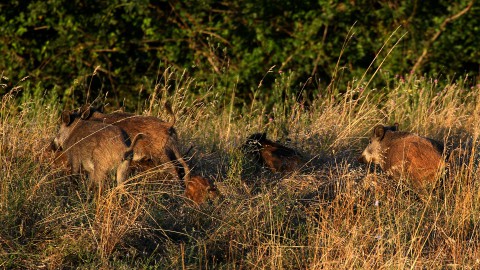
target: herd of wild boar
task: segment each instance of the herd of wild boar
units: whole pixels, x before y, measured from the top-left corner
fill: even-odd
[[[168,102],[165,107],[172,119],[169,123],[152,116],[144,116],[121,112],[105,114],[102,107],[96,108],[88,104],[77,110],[62,112],[60,128],[51,145],[55,153],[55,163],[64,165],[73,173],[85,172],[90,180],[91,186],[101,192],[109,173],[113,172],[116,176],[117,185],[121,185],[127,178],[132,168],[150,168],[164,164],[174,178],[182,180],[185,187],[185,196],[199,205],[220,195],[213,182],[202,176],[193,174],[179,150],[177,134],[174,127],[175,116]],[[368,164],[372,163],[377,165],[393,179],[407,178],[415,187],[422,187],[437,180],[444,166],[443,144],[437,141],[399,130],[398,123],[393,126],[375,126],[368,145],[360,156],[359,161]],[[243,152],[252,159],[275,173],[291,172],[301,169],[305,162],[302,156],[295,150],[267,139],[266,133],[257,133],[248,137],[242,148]]]

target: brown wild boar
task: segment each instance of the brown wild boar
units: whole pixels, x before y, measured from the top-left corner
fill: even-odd
[[[186,183],[185,196],[194,202],[198,205],[205,203],[208,199],[213,200],[220,197],[220,193],[215,186],[212,181],[204,177],[196,175],[191,177]]]
[[[55,148],[62,151],[57,154],[57,159],[64,160],[61,156],[65,154],[68,165],[73,173],[79,173],[82,169],[86,171],[93,183],[99,186],[100,193],[104,182],[102,181],[106,178],[109,171],[116,170],[116,175],[117,183],[120,184],[127,178],[129,165],[133,156],[133,150],[142,135],[135,136],[131,142],[126,133],[120,127],[105,124],[100,122],[84,121],[75,113],[66,111],[62,113],[62,122],[57,135],[54,140]]]
[[[165,122],[155,117],[149,116],[143,116],[120,112],[116,112],[108,114],[103,113],[102,107],[97,108],[87,105],[82,107],[80,112],[84,120],[96,121],[114,125],[122,128],[131,138],[140,133],[144,134],[141,141],[139,141],[135,151],[135,155],[143,156],[146,161],[150,161],[155,166],[162,164],[166,164],[170,166],[170,171],[180,179],[188,180],[190,174],[190,170],[179,151],[177,144],[177,135],[174,128],[175,120],[175,115],[167,102],[165,106],[168,112],[173,118],[172,122]]]
[[[303,163],[302,158],[299,153],[292,149],[275,142],[271,141],[266,138],[266,133],[257,133],[248,137],[247,141],[242,148],[245,153],[253,157],[256,162],[258,162],[267,167],[273,172],[291,172],[300,168]]]
[[[442,155],[443,149],[443,145],[439,142],[410,133],[398,131],[398,124],[395,129],[381,125],[377,125],[374,129],[369,143],[359,159],[360,162],[380,165],[381,169],[396,178],[405,177],[411,181],[414,186],[419,187],[423,187],[427,184],[434,183],[442,169],[444,165]]]

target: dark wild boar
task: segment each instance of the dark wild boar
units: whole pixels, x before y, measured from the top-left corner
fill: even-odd
[[[242,149],[246,154],[254,158],[254,160],[269,168],[273,172],[291,172],[299,169],[303,163],[302,158],[299,153],[292,149],[267,139],[266,137],[266,133],[257,133],[248,137],[248,138]]]
[[[443,145],[439,142],[410,133],[398,131],[398,124],[395,129],[381,125],[377,125],[374,129],[368,145],[359,159],[360,162],[367,163],[373,163],[379,165],[383,171],[388,173],[397,178],[404,177],[410,180],[414,186],[421,187],[435,182],[441,171],[444,165],[442,154],[443,150]]]

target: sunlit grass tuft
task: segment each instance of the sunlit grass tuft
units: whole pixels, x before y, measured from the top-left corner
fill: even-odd
[[[72,176],[53,165],[47,145],[55,133],[61,107],[53,97],[32,95],[29,101],[10,95],[4,96],[0,107],[0,213],[0,266],[4,268],[103,268],[216,269],[296,269],[347,268],[374,269],[423,268],[480,268],[480,189],[478,173],[479,154],[478,149],[480,91],[468,89],[464,80],[442,86],[435,79],[415,77],[408,81],[398,78],[384,91],[352,88],[345,93],[315,99],[307,106],[297,101],[297,96],[277,94],[268,106],[258,100],[246,109],[233,106],[237,101],[234,95],[221,98],[227,102],[220,103],[213,88],[198,92],[192,77],[168,69],[146,102],[139,105],[139,113],[169,119],[162,102],[169,100],[173,105],[177,119],[176,126],[183,153],[193,146],[188,158],[194,173],[213,178],[225,198],[199,207],[193,205],[183,195],[183,184],[162,173],[162,166],[133,176],[121,187],[110,186],[102,195],[94,196],[88,189],[89,180],[84,176]],[[419,192],[404,182],[394,181],[376,168],[359,164],[357,160],[374,125],[398,122],[401,130],[413,132],[445,142],[447,146],[449,169],[434,188]],[[268,137],[298,150],[307,162],[302,170],[284,175],[273,174],[247,159],[239,149],[250,134],[267,131]],[[23,91],[40,92],[26,84]],[[278,91],[285,91],[285,85],[278,85]]]

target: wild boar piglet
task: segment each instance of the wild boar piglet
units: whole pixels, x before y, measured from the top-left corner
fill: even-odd
[[[207,200],[213,200],[220,197],[220,193],[212,181],[206,178],[201,176],[195,175],[190,178],[186,183],[185,196],[194,202],[198,205],[204,204]]]
[[[267,167],[274,173],[279,172],[285,173],[286,172],[291,172],[297,170],[302,166],[303,162],[301,155],[292,149],[267,139],[266,137],[266,133],[257,133],[248,137],[247,142],[243,145],[242,150],[256,161]]]

